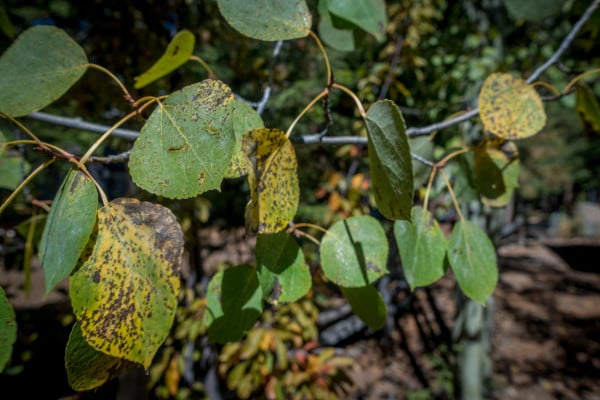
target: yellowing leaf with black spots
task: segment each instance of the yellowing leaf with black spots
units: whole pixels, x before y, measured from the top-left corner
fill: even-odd
[[[219,188],[235,148],[236,141],[231,117],[234,109],[234,97],[229,87],[218,80],[204,80],[173,93],[152,112],[134,145],[130,154],[129,167],[132,178],[139,187],[154,194],[170,198],[190,198],[209,190]]]
[[[541,98],[531,85],[526,82],[507,73],[493,73],[484,81],[479,97],[479,106],[480,116],[485,129],[498,137],[509,140],[523,139],[534,135],[542,129],[546,122],[546,116]]]
[[[227,178],[237,178],[247,174],[251,167],[250,159],[244,152],[242,148],[242,141],[245,133],[254,129],[264,128],[264,124],[260,116],[250,105],[239,99],[234,99],[233,128],[236,139],[236,145],[225,176]]]
[[[136,82],[134,88],[138,89],[142,88],[173,71],[187,62],[193,53],[195,41],[194,35],[190,31],[184,30],[177,33],[169,43],[165,52],[156,63],[152,65],[149,69],[140,75],[134,78]]]
[[[248,174],[248,180],[251,192],[251,199],[246,208],[246,227],[248,231],[260,233],[275,233],[284,229],[294,217],[298,206],[299,196],[299,190],[296,155],[293,146],[282,130],[262,128],[250,131],[243,137],[242,148],[250,161],[251,168]]]
[[[520,169],[520,165],[517,146],[512,142],[500,140],[488,140],[481,143],[474,149],[474,183],[481,196],[484,203],[491,207],[504,207],[510,200],[514,191],[518,186],[518,178]]]
[[[320,252],[322,269],[328,279],[341,286],[348,287],[361,287],[371,283],[387,273],[388,241],[384,230],[380,223],[372,217],[364,215],[338,221],[331,226],[323,237],[320,246]]]
[[[403,117],[397,106],[389,100],[377,102],[370,107],[365,118],[368,134],[368,152],[373,190],[378,210],[388,219],[409,219],[414,190],[414,180],[411,155]]]
[[[163,206],[131,199],[116,199],[98,211],[98,232],[92,252],[80,268],[73,273],[70,282],[70,292],[74,314],[81,325],[83,337],[95,349],[108,355],[138,363],[148,368],[156,352],[168,334],[175,314],[180,286],[180,270],[183,248],[183,233],[172,212]]]
[[[65,351],[65,365],[69,384],[71,388],[77,391],[85,391],[94,389],[99,387],[108,381],[117,377],[126,370],[138,366],[138,364],[99,352],[90,346],[85,340],[82,335],[80,324],[76,322],[73,326]]]

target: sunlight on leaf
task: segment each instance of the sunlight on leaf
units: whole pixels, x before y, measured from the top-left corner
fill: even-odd
[[[484,231],[472,222],[465,220],[460,220],[455,225],[449,238],[447,256],[459,286],[465,295],[473,300],[483,304],[493,292],[496,286],[498,278],[498,271],[495,248]]]
[[[142,88],[168,74],[181,66],[187,62],[194,51],[195,37],[190,31],[184,30],[177,33],[169,43],[165,52],[149,69],[140,75],[134,78],[135,82],[134,88],[138,89]]]
[[[17,325],[15,313],[13,307],[8,301],[4,289],[0,286],[0,372],[2,372],[11,359],[12,350],[17,336]]]
[[[414,206],[410,215],[412,222],[406,221],[396,221],[394,225],[394,234],[398,246],[404,274],[412,290],[418,287],[426,286],[436,281],[444,275],[444,260],[447,248],[447,241],[437,222],[432,217],[431,213],[419,206]]]
[[[87,56],[82,48],[62,30],[53,26],[39,25],[28,29],[20,35],[12,45],[0,56],[0,111],[14,117],[23,116],[42,109],[59,98],[81,78],[88,66]]]
[[[240,33],[251,38],[267,41],[287,40],[306,37],[311,29],[312,17],[304,0],[255,0],[251,1],[243,0],[217,0],[220,12],[230,25]]]
[[[278,304],[295,301],[306,295],[312,284],[310,271],[305,262],[304,255],[294,237],[284,232],[273,234],[266,234],[258,235],[255,253],[259,280],[261,285],[264,299],[274,304]]]
[[[168,335],[175,313],[180,285],[180,271],[183,249],[183,233],[172,212],[163,206],[131,199],[116,199],[98,211],[98,233],[92,252],[80,268],[73,273],[69,284],[74,314],[80,323],[84,338],[94,349],[114,357],[126,359],[141,364],[147,368],[159,347]]]
[[[251,194],[251,199],[246,208],[246,227],[248,232],[267,233],[276,233],[287,227],[297,211],[299,199],[299,188],[296,155],[293,146],[282,130],[262,128],[250,131],[244,136],[242,147],[250,162],[251,167],[248,174],[248,178]]]
[[[85,340],[82,335],[80,324],[76,322],[73,326],[65,351],[65,365],[69,384],[71,388],[77,391],[85,391],[94,389],[99,387],[108,381],[117,377],[126,370],[137,366],[138,364],[99,352],[90,346]]]
[[[143,128],[131,151],[129,163],[130,173],[136,185],[151,193],[170,198],[190,198],[212,189],[219,189],[234,150],[236,141],[232,123],[234,97],[228,86],[217,80],[204,80],[173,93],[153,111]]]
[[[71,169],[65,178],[56,195],[46,221],[40,244],[39,257],[44,273],[46,295],[50,292],[56,285],[70,274],[76,266],[80,256],[89,240],[96,222],[96,215],[98,204],[98,193],[94,184],[89,177],[79,170]]]
[[[322,269],[328,279],[341,286],[348,287],[361,287],[371,283],[387,273],[388,241],[382,226],[377,220],[372,217],[363,215],[341,220],[332,225],[322,239],[320,249]]]
[[[523,80],[506,73],[493,73],[484,81],[479,97],[479,106],[481,119],[486,130],[503,139],[514,140],[526,138],[534,135],[542,129],[546,122],[546,116],[543,104],[540,97],[533,87]]]
[[[370,107],[366,116],[366,122],[368,134],[368,151],[373,190],[378,209],[387,219],[409,219],[413,199],[414,181],[411,156],[403,118],[397,106],[389,100],[379,101]]]

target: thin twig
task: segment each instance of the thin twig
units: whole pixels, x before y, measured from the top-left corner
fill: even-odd
[[[105,133],[110,127],[106,125],[98,124],[85,121],[80,118],[72,118],[59,116],[42,112],[36,112],[26,116],[31,119],[52,124],[96,133]],[[139,131],[120,128],[113,131],[112,136],[123,138],[129,140],[135,140],[139,135]]]

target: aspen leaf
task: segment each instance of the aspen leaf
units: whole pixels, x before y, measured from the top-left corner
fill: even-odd
[[[499,140],[487,140],[479,144],[474,151],[474,184],[482,197],[482,201],[487,205],[491,207],[503,207],[509,202],[516,187],[518,187],[518,179],[520,168],[517,146],[512,142]]]
[[[368,327],[374,331],[381,329],[384,325],[387,317],[387,309],[384,301],[377,289],[371,285],[366,285],[366,286],[354,288],[350,288],[340,287],[341,292],[348,301],[351,306],[353,311]]]
[[[385,38],[386,16],[386,9],[384,0],[327,0],[329,12],[337,17],[346,21],[373,35],[377,40],[381,41]]]
[[[82,335],[80,324],[77,321],[73,326],[65,351],[65,365],[69,384],[71,388],[77,391],[85,391],[94,389],[99,387],[108,381],[117,377],[126,370],[137,366],[138,364],[102,353],[91,347],[85,340]]]
[[[540,21],[553,15],[554,14],[559,13],[565,2],[564,0],[504,0],[503,2],[510,15],[516,18],[521,18],[528,21]]]
[[[319,20],[318,27],[319,35],[325,44],[339,51],[353,51],[355,48],[355,32],[351,29],[340,29],[335,27],[332,20],[332,16],[329,12],[328,7],[328,0],[319,0],[318,6]]]
[[[447,246],[447,241],[437,222],[433,219],[430,212],[419,206],[414,206],[411,212],[411,222],[403,220],[394,222],[394,233],[401,259],[404,274],[412,290],[418,287],[427,286],[442,277],[444,273],[444,262]]]
[[[154,194],[170,198],[190,198],[209,190],[219,188],[234,150],[236,141],[231,118],[234,105],[234,98],[228,86],[217,80],[204,80],[173,93],[153,111],[143,128],[131,151],[129,163],[130,173],[136,185]]]
[[[30,164],[17,154],[13,154],[9,153],[0,156],[0,188],[12,190],[16,189],[23,180],[24,178],[23,173],[27,174],[30,170]]]
[[[14,117],[20,117],[42,109],[59,98],[81,78],[88,66],[87,56],[82,48],[63,31],[55,27],[46,25],[40,25],[28,29],[19,36],[0,58],[0,111]]]
[[[134,78],[135,82],[134,88],[138,89],[142,88],[168,74],[183,65],[188,61],[194,50],[195,39],[194,34],[187,30],[184,30],[177,33],[169,43],[165,52],[149,69],[140,75]]]
[[[387,219],[409,219],[412,204],[414,188],[414,180],[410,150],[403,117],[396,105],[389,100],[379,101],[370,107],[366,115],[366,123],[368,134],[368,151],[373,190],[378,209]]]
[[[496,254],[493,244],[483,230],[473,223],[467,220],[460,220],[454,226],[448,242],[447,258],[454,273],[459,286],[465,295],[475,301],[484,304],[489,296],[494,292],[498,278],[498,272]]]
[[[251,167],[250,158],[243,152],[242,145],[243,136],[249,131],[260,128],[264,128],[264,124],[260,116],[250,105],[239,99],[234,99],[233,124],[233,128],[236,139],[236,143],[231,160],[228,166],[225,178],[237,178],[246,175],[249,171]]]
[[[248,176],[251,198],[246,208],[246,227],[249,232],[266,233],[275,233],[284,229],[295,215],[299,200],[299,188],[297,172],[297,161],[293,146],[282,130],[262,128],[250,131],[244,136],[242,145],[243,151],[249,158],[251,167]]]
[[[180,283],[180,268],[183,250],[183,233],[171,211],[162,206],[133,199],[115,199],[98,211],[98,232],[93,248],[81,267],[73,273],[70,282],[70,290],[74,314],[81,325],[83,337],[96,350],[111,356],[138,363],[147,368],[156,352],[169,333],[176,309]]]
[[[255,252],[258,276],[264,298],[271,303],[277,304],[295,301],[304,296],[311,287],[311,275],[308,267],[305,263],[304,255],[294,237],[284,232],[273,234],[264,234],[258,235]]]
[[[262,311],[262,293],[255,268],[247,265],[241,265],[217,272],[211,279],[208,286],[206,299],[207,303],[206,321],[208,326],[208,334],[210,339],[219,343],[224,343],[239,340],[254,324]]]
[[[98,204],[98,194],[95,186],[89,177],[79,170],[71,169],[66,176],[56,195],[47,218],[42,235],[39,248],[40,261],[44,272],[45,290],[47,295],[56,285],[70,274],[76,266],[80,256],[89,240],[96,222],[96,215]]]
[[[328,279],[341,286],[348,287],[361,287],[371,283],[387,273],[388,242],[384,231],[380,223],[372,217],[362,215],[338,221],[331,226],[323,237],[320,247],[321,263],[322,269]]]
[[[523,139],[534,135],[542,129],[546,122],[546,116],[541,99],[533,87],[523,80],[506,73],[492,73],[485,81],[479,95],[479,102],[480,116],[485,129],[498,137],[509,140]]]
[[[0,287],[0,372],[2,372],[11,359],[12,349],[17,336],[17,326],[15,313],[13,308],[7,298],[4,289]]]
[[[593,132],[600,133],[600,105],[592,89],[587,85],[580,82],[577,86],[577,91],[576,108],[583,121],[590,126]]]
[[[236,30],[242,34],[251,38],[267,41],[287,40],[306,37],[311,29],[312,17],[304,0],[255,0],[251,1],[243,0],[217,0],[220,12],[228,23]]]

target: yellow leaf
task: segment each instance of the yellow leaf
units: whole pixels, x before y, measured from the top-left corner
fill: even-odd
[[[546,122],[546,116],[541,99],[533,87],[523,80],[506,73],[493,73],[484,81],[479,97],[479,107],[481,119],[486,130],[503,139],[514,140],[526,138],[534,135],[542,129]]]

